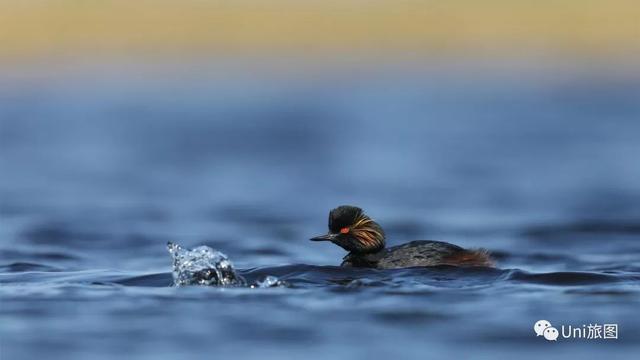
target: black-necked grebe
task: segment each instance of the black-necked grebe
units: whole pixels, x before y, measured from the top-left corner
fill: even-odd
[[[330,241],[349,252],[344,258],[341,266],[356,267],[365,267],[387,269],[426,266],[448,265],[461,266],[493,266],[493,262],[488,252],[482,249],[476,250],[466,249],[446,242],[425,240],[413,241],[402,245],[385,248],[385,234],[380,225],[366,215],[363,210],[357,207],[344,205],[331,210],[329,214],[329,233],[325,235],[314,237],[312,241]]]

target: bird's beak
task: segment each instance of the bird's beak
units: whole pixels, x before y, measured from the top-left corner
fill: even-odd
[[[309,240],[314,241],[331,241],[335,239],[337,235],[338,234],[333,234],[329,233],[324,235],[314,237]]]

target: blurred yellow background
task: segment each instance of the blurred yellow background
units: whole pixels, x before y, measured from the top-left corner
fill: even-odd
[[[404,53],[433,55],[460,52],[480,52],[530,50],[563,54],[614,55],[636,55],[640,47],[640,4],[634,0],[571,0],[559,1],[489,0],[409,1],[387,0],[298,1],[288,0],[265,1],[257,0],[201,1],[190,0],[96,1],[62,0],[58,1],[1,1],[0,6],[0,41],[2,45],[1,60],[15,60],[79,54],[92,56],[149,54],[197,53],[245,55],[287,52],[304,56],[373,52],[386,56],[396,56]]]

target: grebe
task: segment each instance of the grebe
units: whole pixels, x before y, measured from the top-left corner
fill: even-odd
[[[456,245],[439,241],[424,240],[412,241],[402,245],[385,248],[385,235],[381,226],[365,214],[361,208],[345,205],[331,210],[329,214],[329,233],[309,239],[313,241],[330,241],[349,252],[343,259],[341,266],[352,267],[364,267],[386,269],[426,266],[448,265],[459,266],[481,266],[490,267],[494,265],[489,253],[483,249],[465,249]]]

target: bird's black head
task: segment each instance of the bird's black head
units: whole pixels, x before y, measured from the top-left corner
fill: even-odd
[[[310,240],[315,241],[330,241],[350,252],[357,253],[370,253],[379,251],[385,247],[385,236],[381,227],[364,213],[362,209],[354,206],[343,205],[331,210],[329,214],[329,233],[325,235],[315,237]]]

